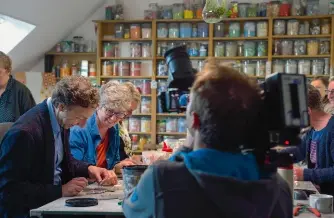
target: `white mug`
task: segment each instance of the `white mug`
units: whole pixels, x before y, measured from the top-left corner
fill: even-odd
[[[332,195],[320,194],[311,194],[309,197],[309,203],[310,207],[317,209],[319,212],[324,213],[332,213],[333,211],[333,197]]]

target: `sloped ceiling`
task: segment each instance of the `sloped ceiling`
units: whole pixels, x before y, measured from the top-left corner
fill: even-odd
[[[45,52],[50,50],[58,42],[67,36],[72,30],[89,18],[89,16],[104,4],[106,0],[0,0],[0,13],[36,25],[36,28],[19,44],[8,54],[12,58],[13,64],[13,72],[24,71],[28,71],[44,56]],[[2,35],[7,33],[0,33],[0,40]]]

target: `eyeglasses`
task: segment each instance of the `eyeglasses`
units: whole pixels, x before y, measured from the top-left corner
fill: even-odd
[[[325,90],[326,95],[327,94],[329,94],[333,95],[334,93],[334,89],[332,90]]]
[[[108,120],[112,118],[114,116],[118,119],[124,119],[126,117],[127,113],[119,112],[113,112],[111,111],[106,108],[105,109],[105,114],[106,114],[108,118],[107,118]]]

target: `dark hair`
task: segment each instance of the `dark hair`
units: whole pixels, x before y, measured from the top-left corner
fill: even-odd
[[[327,88],[329,84],[329,79],[327,77],[321,76],[317,76],[313,78],[312,81],[315,81],[320,80],[325,86]]]
[[[321,95],[318,89],[317,89],[311,85],[308,85],[308,107],[314,110],[323,110],[323,104],[322,102]]]
[[[239,147],[249,143],[250,137],[255,137],[257,130],[257,126],[260,125],[259,118],[263,103],[262,102],[259,87],[248,77],[231,68],[219,64],[216,59],[209,59],[202,72],[198,73],[192,87],[191,104],[190,110],[198,114],[200,121],[200,125],[199,129],[202,142],[207,146],[218,150],[231,151],[240,151]]]
[[[56,108],[59,104],[63,104],[65,106],[80,106],[86,108],[90,107],[94,108],[97,107],[99,100],[99,94],[97,89],[93,87],[92,83],[90,82],[88,78],[80,76],[70,76],[64,78],[57,83],[52,93],[52,103]]]

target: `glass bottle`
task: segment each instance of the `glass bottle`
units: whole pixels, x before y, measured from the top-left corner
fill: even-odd
[[[223,17],[224,13],[224,7],[222,7],[219,0],[206,0],[206,3],[204,8],[203,9],[202,15],[205,22],[210,23],[216,23],[221,21]]]

